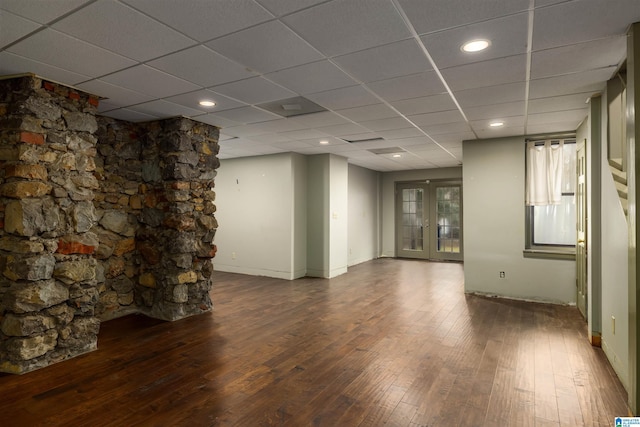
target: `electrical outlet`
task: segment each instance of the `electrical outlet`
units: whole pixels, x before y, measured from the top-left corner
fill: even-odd
[[[234,261],[236,258],[236,252],[232,252],[231,257]]]
[[[500,271],[499,273],[499,277],[501,278],[505,278],[506,276],[504,271]]]

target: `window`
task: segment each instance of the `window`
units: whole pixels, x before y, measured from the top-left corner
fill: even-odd
[[[532,251],[573,253],[575,249],[576,237],[576,204],[575,199],[576,177],[576,146],[575,139],[558,139],[554,140],[526,141],[526,209],[527,249]]]

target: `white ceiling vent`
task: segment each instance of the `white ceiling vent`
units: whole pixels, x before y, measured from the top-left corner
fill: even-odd
[[[260,108],[284,117],[290,117],[326,111],[328,111],[325,108],[303,97],[295,97],[256,105]]]

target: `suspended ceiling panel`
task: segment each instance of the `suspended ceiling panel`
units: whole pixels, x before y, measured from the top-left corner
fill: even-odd
[[[222,1],[174,0],[5,0],[0,2],[0,75],[33,73],[101,96],[100,112],[120,119],[142,121],[181,115],[222,128],[221,159],[292,151],[306,154],[333,153],[347,157],[353,163],[379,171],[457,166],[462,163],[462,140],[506,136],[574,131],[587,115],[589,98],[600,93],[625,59],[627,27],[640,19],[638,0],[428,0],[244,0]],[[261,108],[261,103],[278,102],[301,95],[329,111],[284,119]],[[369,145],[382,148],[398,146],[411,154],[406,158],[382,157],[341,139],[370,139]],[[489,40],[489,48],[481,52],[464,53],[460,45],[477,37]],[[215,107],[202,107],[199,102],[206,99],[216,102]],[[503,128],[490,128],[491,121],[503,121]]]

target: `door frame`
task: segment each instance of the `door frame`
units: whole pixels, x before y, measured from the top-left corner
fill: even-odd
[[[463,184],[462,179],[452,179],[432,180],[428,179],[417,181],[399,181],[395,182],[394,196],[394,211],[395,215],[394,236],[395,256],[401,258],[426,259],[440,261],[463,261],[463,236],[464,232],[463,221]],[[426,225],[423,229],[423,241],[425,244],[421,255],[415,256],[411,253],[404,253],[400,246],[400,241],[402,222],[402,208],[399,198],[400,191],[405,188],[423,188],[425,191],[425,196],[428,206],[424,211],[426,218]],[[459,208],[460,234],[460,251],[457,253],[437,251],[437,235],[436,208],[437,206],[436,201],[437,193],[436,188],[445,186],[458,186],[460,189],[460,204]]]
[[[395,182],[395,194],[394,198],[395,210],[395,222],[394,226],[395,234],[395,253],[397,257],[417,259],[429,259],[431,247],[430,242],[431,233],[429,231],[430,221],[429,223],[430,213],[430,193],[429,182],[421,181],[415,182]],[[423,246],[422,250],[406,250],[402,249],[400,242],[402,234],[402,229],[403,225],[402,218],[403,213],[401,197],[401,191],[405,189],[412,189],[419,188],[423,190],[422,231],[422,238]]]
[[[584,318],[588,321],[588,246],[588,212],[587,208],[589,203],[587,185],[587,147],[586,140],[581,141],[576,141],[576,228],[576,302],[578,309]]]

